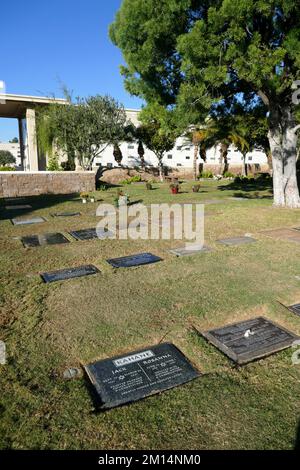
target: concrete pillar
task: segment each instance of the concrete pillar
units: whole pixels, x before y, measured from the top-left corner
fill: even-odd
[[[25,169],[25,148],[24,137],[23,126],[23,122],[22,118],[18,118],[19,139],[20,152],[21,160],[21,168],[23,172]]]
[[[38,162],[37,138],[36,135],[36,127],[35,110],[30,108],[26,109],[26,118],[27,136],[28,152],[28,156],[30,171],[39,171]]]

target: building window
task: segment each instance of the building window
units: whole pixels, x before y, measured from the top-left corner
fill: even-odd
[[[190,159],[190,156],[188,156],[184,157],[188,160]]]
[[[252,161],[252,156],[249,156],[248,159],[248,161]]]
[[[215,159],[215,157],[210,157],[210,160],[214,161]]]
[[[134,144],[128,144],[128,149],[134,149],[134,147],[135,149]]]
[[[167,157],[168,159],[172,159],[172,154],[168,154]]]
[[[177,163],[177,167],[179,167],[183,165],[181,163]]]
[[[187,148],[186,146],[184,150],[189,151],[190,150],[190,146],[187,146]]]
[[[135,157],[133,156],[128,156],[128,159],[135,159]]]
[[[181,150],[182,148],[182,146],[177,146],[176,148],[177,150]]]

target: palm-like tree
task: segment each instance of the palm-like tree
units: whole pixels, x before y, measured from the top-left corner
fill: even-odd
[[[206,149],[219,146],[220,154],[220,173],[225,174],[229,170],[228,155],[229,147],[232,145],[243,151],[249,151],[249,146],[245,137],[243,136],[241,131],[234,121],[230,119],[208,119],[206,124],[193,130],[191,138],[194,145],[194,176],[197,177],[197,158],[200,150],[201,158],[206,162]]]

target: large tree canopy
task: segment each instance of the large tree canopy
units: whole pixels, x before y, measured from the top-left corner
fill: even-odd
[[[174,146],[178,131],[177,127],[174,121],[174,113],[171,111],[166,109],[157,103],[153,103],[141,111],[140,118],[142,125],[137,130],[137,137],[157,156],[160,178],[162,182],[164,176],[163,172],[163,157],[166,152],[171,150]]]
[[[165,106],[176,105],[179,110],[183,108],[191,123],[197,123],[212,111],[215,104],[234,96],[263,102],[268,120],[268,134],[273,160],[274,204],[296,207],[300,205],[296,176],[296,163],[297,127],[291,89],[293,82],[300,78],[300,3],[293,0],[163,0],[159,2],[152,0],[124,0],[110,31],[111,39],[122,50],[127,66],[122,68],[126,88],[133,94],[143,97],[147,102],[158,101]]]
[[[40,148],[51,155],[53,148],[57,148],[63,151],[71,161],[76,157],[84,169],[91,169],[94,159],[109,145],[115,146],[121,141],[126,139],[126,114],[124,108],[117,101],[110,97],[97,95],[86,98],[78,98],[75,103],[71,103],[64,105],[56,104],[52,104],[38,113],[37,125],[37,134]]]

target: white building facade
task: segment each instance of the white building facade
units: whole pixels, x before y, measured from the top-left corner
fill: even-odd
[[[186,137],[179,137],[176,141],[173,149],[165,153],[163,160],[163,165],[172,168],[184,168],[189,169],[193,168],[194,151],[194,147],[192,143],[188,141]],[[123,156],[121,166],[135,167],[140,166],[140,158],[138,154],[138,142],[129,143],[123,142],[119,145]],[[94,160],[94,167],[103,166],[119,167],[113,155],[113,146],[107,146],[103,152]],[[260,150],[255,150],[248,153],[246,157],[246,163],[250,165],[267,165],[267,158],[264,152]],[[205,164],[218,167],[222,163],[220,160],[220,151],[218,147],[214,147],[207,150],[207,158]],[[228,154],[228,161],[229,165],[238,166],[243,166],[243,157],[242,153],[233,147],[230,147]],[[157,167],[157,158],[154,153],[144,146],[145,153],[144,155],[145,165],[148,167]],[[135,126],[139,125],[138,115],[140,110],[127,109],[126,111],[128,118]],[[198,156],[197,164],[204,163],[200,156]]]
[[[16,162],[13,164],[9,164],[10,167],[15,167],[16,169],[20,169],[21,167],[21,157],[20,144],[18,143],[4,142],[0,142],[0,152],[1,150],[5,151],[9,151],[15,158]]]

